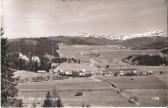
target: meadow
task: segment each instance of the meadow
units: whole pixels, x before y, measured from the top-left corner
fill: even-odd
[[[75,45],[71,46],[60,46],[59,52],[61,55],[61,56],[69,58],[75,58],[80,59],[82,63],[89,63],[91,59],[94,60],[99,63],[100,66],[104,67],[108,64],[116,66],[121,65],[127,65],[127,64],[122,62],[122,60],[130,55],[134,55],[149,54],[157,54],[158,51],[156,50],[132,50],[119,45],[115,45],[99,46],[94,46],[78,45]]]
[[[159,79],[158,77],[154,76],[150,76],[126,77],[112,77],[106,76],[104,77],[100,77],[98,78],[110,82],[116,85],[123,93],[127,94],[132,97],[136,97],[139,102],[140,102],[140,106],[166,106],[167,104],[167,87],[166,83]],[[158,74],[157,76],[159,76]]]
[[[46,82],[26,83],[22,83],[18,84],[18,88],[20,89],[20,95],[24,96],[26,98],[33,97],[31,98],[36,98],[45,97],[47,91],[52,91],[54,87],[55,86],[64,104],[64,106],[82,106],[82,104],[88,104],[91,106],[125,106],[123,105],[130,106],[135,106],[135,105],[130,103],[124,98],[113,90],[108,84],[102,81],[96,81],[90,78],[77,78],[73,79],[69,79],[60,81]],[[83,96],[75,96],[76,93],[80,91],[82,91]],[[30,104],[32,103],[32,100],[28,100],[23,103]],[[43,103],[43,101],[41,100],[36,100],[37,103]]]
[[[21,83],[17,84],[20,91],[20,95],[28,98],[31,97],[36,98],[45,97],[45,96],[48,91],[52,91],[54,87],[56,88],[64,104],[64,106],[82,106],[82,104],[88,104],[91,106],[136,106],[138,105],[129,102],[127,98],[124,97],[120,94],[115,91],[111,85],[106,82],[106,80],[111,82],[115,84],[122,92],[123,93],[133,97],[137,97],[139,103],[141,104],[137,106],[166,106],[167,102],[166,91],[166,84],[159,80],[157,77],[153,76],[129,77],[119,77],[106,76],[102,77],[95,77],[95,79],[101,79],[99,80],[95,80],[92,78],[74,78],[62,80],[50,81],[39,82]],[[78,91],[82,92],[82,96],[75,96]],[[28,105],[32,103],[32,100],[29,100],[24,102]],[[42,104],[44,100],[36,100],[36,103],[38,103]]]

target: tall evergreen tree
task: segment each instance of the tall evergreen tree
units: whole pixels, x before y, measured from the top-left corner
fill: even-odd
[[[61,100],[60,96],[58,96],[57,105],[57,107],[63,107],[63,104]]]
[[[46,57],[42,57],[40,58],[41,62],[40,60],[41,64],[40,69],[42,70],[46,70],[48,73],[50,68],[51,70],[51,64],[50,60]]]
[[[43,107],[52,107],[52,101],[50,93],[51,92],[47,92],[46,98],[45,98]]]
[[[3,33],[3,29],[1,27],[1,104],[2,106],[6,106],[13,102],[14,98],[17,94],[18,91],[15,86],[18,85],[15,82],[15,78],[13,78],[14,74],[13,75],[14,70],[13,72],[9,67],[9,62],[10,62],[8,58],[8,50],[7,52],[8,47],[7,43],[7,39],[2,37]]]

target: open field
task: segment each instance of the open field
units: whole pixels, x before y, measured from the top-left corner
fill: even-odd
[[[167,74],[168,72],[168,67],[166,66],[135,66],[139,69],[144,70],[150,70],[154,73],[158,73],[157,74],[161,71]]]
[[[104,77],[99,77],[99,79],[100,79],[112,82],[116,84],[120,89],[166,89],[166,84],[161,81],[157,78],[152,76],[143,76],[125,77],[126,76],[120,77],[110,77],[106,76]]]
[[[50,74],[46,73],[36,73],[31,71],[19,70],[14,73],[15,75],[15,77],[19,77],[20,75],[21,79],[22,79],[35,77],[40,76],[45,76]]]
[[[156,77],[161,81],[166,84],[166,85],[168,89],[168,72],[164,73],[166,74],[159,75],[155,75],[155,77]]]
[[[57,89],[65,106],[82,106],[83,103],[87,103],[92,106],[125,106],[123,105],[129,106],[133,106],[135,105],[130,103],[120,95],[115,92],[108,84],[104,82],[96,81],[90,78],[77,78],[75,79],[69,79],[60,81],[46,82],[27,83],[22,83],[18,84],[18,88],[20,89],[20,95],[27,97],[27,98],[32,97],[36,98],[43,97],[45,96],[47,91],[51,91],[52,90],[55,85]],[[73,96],[79,91],[83,91],[83,96]],[[26,103],[31,103],[32,101],[30,100],[28,101],[24,102]],[[40,103],[43,101],[39,101]]]
[[[149,107],[154,106],[159,107],[163,106],[161,107],[167,106],[168,99],[167,98],[167,89],[126,89],[122,91],[125,93],[127,93],[131,95],[131,96],[135,96],[139,99],[137,100],[140,101],[141,106],[145,107]]]
[[[106,89],[105,90],[101,89],[103,90],[97,90],[85,91],[83,92],[83,96],[81,97],[76,97],[74,96],[75,92],[70,93],[66,91],[67,92],[61,92],[65,105],[70,106],[81,106],[83,102],[84,103],[89,103],[89,105],[93,106],[91,107],[96,106],[100,106],[98,107],[103,106],[109,107],[120,106],[135,106],[135,105],[130,103],[120,95],[118,95],[115,91]]]
[[[105,76],[107,77],[100,77],[98,78],[107,81],[108,81],[114,84],[124,93],[128,94],[133,97],[137,97],[138,101],[140,102],[140,106],[166,106],[167,104],[167,88],[166,83],[162,81],[158,78],[155,76],[148,76],[130,77],[109,77]]]
[[[123,93],[127,94],[131,96],[135,96],[137,97],[139,102],[140,102],[140,106],[165,106],[167,101],[166,96],[166,85],[156,77],[154,76],[149,76],[143,77],[145,76],[137,77],[116,77],[118,78],[107,76],[103,76],[105,77],[93,78],[74,78],[62,80],[54,81],[37,82],[25,83],[20,83],[19,82],[18,87],[20,90],[20,95],[28,98],[31,97],[37,98],[45,96],[47,91],[52,91],[54,87],[55,86],[59,93],[64,104],[64,106],[82,106],[83,103],[88,104],[92,106],[137,106],[136,104],[130,103],[129,103],[127,99],[122,96],[122,95],[117,93],[105,80],[107,80],[117,85],[117,87],[121,89]],[[82,91],[83,92],[83,96],[75,96],[75,95],[78,91]],[[31,104],[32,100],[30,100],[24,103]],[[44,101],[40,100],[35,101],[37,102],[44,103],[42,102]],[[159,96],[159,100],[154,99]],[[130,78],[132,78],[135,80],[130,80]],[[97,79],[102,79],[102,82],[101,80]]]
[[[119,65],[117,64],[122,64],[123,66],[123,62],[121,62],[122,59],[130,55],[148,54],[157,54],[157,50],[133,50],[124,48],[118,45],[100,46],[91,46],[79,45],[75,45],[73,46],[61,46],[59,52],[63,57],[67,57],[69,58],[74,57],[81,60],[81,61],[85,62],[89,62],[90,58],[93,58],[97,60],[97,61],[101,61],[107,63],[114,64]],[[96,55],[99,54],[99,56]]]

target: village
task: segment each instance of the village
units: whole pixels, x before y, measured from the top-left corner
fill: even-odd
[[[101,51],[100,54],[97,48],[95,51],[93,46],[93,48],[88,46],[83,46],[79,47],[73,46],[71,47],[73,48],[77,47],[75,48],[79,49],[82,47],[87,47],[79,52],[78,50],[77,52],[78,54],[75,52],[73,52],[73,56],[69,56],[70,54],[67,56],[65,52],[63,52],[68,50],[65,48],[69,48],[72,46],[66,46],[65,44],[61,44],[59,45],[60,49],[56,51],[59,52],[60,57],[46,56],[48,59],[45,64],[45,66],[47,65],[51,65],[46,68],[39,69],[34,73],[38,73],[46,75],[51,77],[54,76],[72,77],[87,77],[106,76],[116,76],[114,77],[121,76],[138,76],[151,75],[156,74],[152,72],[152,70],[140,68],[139,67],[123,63],[123,62],[115,58],[113,60],[113,57],[110,63],[107,59],[102,59]],[[18,58],[26,62],[26,61],[29,62],[30,61],[28,57],[27,56],[20,53],[19,52]],[[37,66],[41,65],[40,61],[41,62],[39,57],[37,56],[33,56],[31,60],[38,64],[37,65]],[[17,75],[16,74],[18,81],[21,76]],[[159,74],[161,74],[163,73],[161,70]],[[26,81],[28,81],[27,79],[26,77]],[[99,48],[99,47],[100,46],[96,47]]]

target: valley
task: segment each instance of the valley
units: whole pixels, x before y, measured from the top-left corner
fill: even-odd
[[[61,99],[64,106],[76,106],[81,107],[84,105],[88,105],[92,107],[98,107],[105,106],[107,107],[128,106],[132,107],[137,106],[167,106],[166,90],[167,92],[167,84],[166,86],[167,79],[161,81],[162,76],[166,76],[168,72],[168,68],[163,66],[136,66],[132,65],[122,62],[122,59],[130,55],[151,54],[157,54],[159,50],[131,50],[131,49],[116,45],[100,46],[96,46],[76,45],[72,46],[66,45],[68,46],[59,46],[59,54],[63,57],[80,59],[80,64],[72,63],[63,63],[59,64],[55,69],[56,73],[59,69],[67,71],[72,71],[70,70],[77,71],[84,70],[92,73],[91,77],[81,78],[69,77],[66,79],[59,80],[55,80],[51,79],[53,76],[57,76],[59,74],[45,73],[35,73],[31,75],[27,71],[27,75],[23,74],[21,69],[19,72],[22,74],[15,73],[22,78],[29,78],[37,76],[41,76],[46,78],[50,76],[49,80],[37,82],[32,82],[28,80],[23,83],[18,83],[19,92],[19,96],[24,96],[26,101],[23,101],[25,107],[30,107],[34,101],[38,106],[43,106],[44,97],[48,91],[53,92],[53,88],[57,88],[56,89]],[[133,76],[123,76],[115,77],[114,75],[116,71],[120,72],[121,71],[126,72],[131,69],[142,70],[149,70],[153,72],[153,75]],[[74,96],[79,92],[82,92],[82,95],[78,96]],[[131,97],[135,98],[135,101],[130,101]],[[110,85],[111,83],[115,85],[114,87]],[[160,71],[164,72],[160,75]]]

